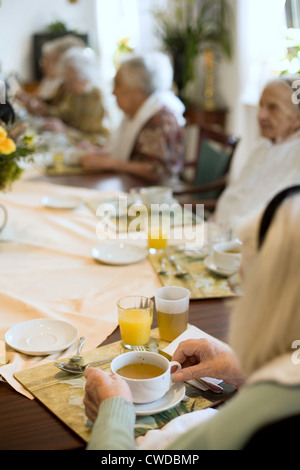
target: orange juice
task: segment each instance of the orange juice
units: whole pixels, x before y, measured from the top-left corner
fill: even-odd
[[[119,324],[121,335],[121,339],[124,344],[133,346],[144,345],[148,343],[150,336],[150,331],[153,317],[152,312],[152,308],[145,309],[135,308],[129,309],[123,309],[121,312],[119,309]]]
[[[153,229],[149,230],[148,235],[148,249],[162,250],[166,249],[168,241],[168,234],[167,232],[162,230],[162,228],[156,228],[158,229]]]

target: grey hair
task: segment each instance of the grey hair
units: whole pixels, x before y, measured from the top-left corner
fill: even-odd
[[[122,76],[128,85],[133,88],[139,87],[146,95],[150,95],[155,92],[168,90],[172,87],[173,77],[173,69],[170,60],[166,54],[159,52],[153,52],[140,55],[134,54],[130,54],[126,56],[121,60],[120,67],[122,70]]]
[[[292,75],[286,74],[278,77],[272,80],[268,83],[267,83],[266,87],[273,84],[283,84],[289,88],[289,89],[292,93],[292,101],[300,110],[300,101],[299,97],[298,97],[300,93],[299,89],[300,85],[300,74],[294,74]]]
[[[97,83],[99,79],[99,66],[96,55],[90,48],[72,47],[65,52],[61,58],[59,66],[60,72],[62,75],[66,69],[71,67],[76,77],[80,81],[87,81],[93,83]]]
[[[85,48],[86,46],[83,40],[73,35],[68,35],[61,37],[51,41],[47,41],[42,48],[42,54],[52,55],[51,56],[56,59],[65,52],[72,47],[80,47]]]
[[[296,195],[285,200],[278,209],[270,226],[261,249],[256,253],[246,274],[244,282],[244,293],[233,312],[230,330],[229,339],[231,345],[237,354],[244,373],[248,376],[268,362],[283,354],[291,353],[292,343],[299,338],[300,310],[300,292],[299,273],[300,259],[299,242],[300,220],[300,195]]]

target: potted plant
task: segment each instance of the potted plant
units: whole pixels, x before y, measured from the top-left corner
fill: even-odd
[[[158,32],[165,50],[170,53],[173,59],[174,71],[174,80],[178,87],[179,95],[182,95],[184,89],[189,82],[194,79],[196,59],[202,52],[205,56],[205,64],[207,71],[208,77],[206,77],[207,82],[211,85],[211,76],[215,61],[215,54],[219,53],[230,59],[232,51],[232,37],[231,33],[232,17],[232,12],[229,0],[169,0],[167,10],[154,11],[154,15],[157,23]]]

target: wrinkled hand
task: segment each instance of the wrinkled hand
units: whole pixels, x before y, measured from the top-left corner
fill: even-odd
[[[208,377],[222,379],[227,383],[235,386],[239,388],[245,380],[239,366],[238,361],[233,351],[226,346],[212,340],[202,339],[196,340],[188,340],[180,343],[171,360],[177,361],[182,365],[182,369],[174,374],[174,380],[181,382],[197,378]]]
[[[115,375],[109,375],[99,369],[93,368],[87,368],[85,372],[86,381],[84,401],[86,416],[93,422],[96,420],[100,404],[106,399],[114,397],[122,397],[132,403],[132,395],[128,385],[123,379]]]

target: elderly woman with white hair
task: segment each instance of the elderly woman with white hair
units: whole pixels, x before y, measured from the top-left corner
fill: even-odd
[[[179,172],[182,166],[184,148],[183,115],[185,109],[183,104],[171,91],[173,76],[173,71],[170,61],[165,54],[157,52],[140,55],[130,54],[123,59],[115,77],[113,92],[115,96],[119,107],[125,115],[120,127],[113,137],[109,149],[94,148],[81,158],[82,167],[95,170],[109,170],[130,173],[153,182],[159,181],[168,175],[173,175]]]
[[[180,343],[172,359],[180,362],[183,368],[174,374],[174,379],[179,382],[202,377],[213,377],[221,379],[239,389],[232,398],[209,418],[183,433],[169,445],[170,450],[227,450],[253,448],[261,442],[264,450],[273,450],[276,445],[282,446],[283,439],[286,445],[297,445],[297,434],[298,424],[292,428],[291,423],[299,423],[300,411],[300,384],[299,349],[300,301],[299,276],[300,257],[299,244],[300,216],[300,185],[283,189],[271,200],[260,219],[255,252],[251,255],[251,263],[244,272],[243,286],[244,294],[237,302],[232,316],[229,341],[231,348],[213,340],[188,340]],[[85,402],[87,416],[95,422],[88,449],[127,449],[135,447],[134,432],[135,412],[129,388],[123,379],[108,375],[102,371],[90,368],[84,373],[87,379]],[[279,429],[280,422],[284,426],[285,432],[274,433],[271,429]],[[261,441],[262,429],[270,431]],[[161,442],[164,431],[156,431]]]
[[[59,101],[55,105],[50,105],[39,103],[36,109],[36,113],[47,118],[42,129],[51,131],[64,132],[68,127],[83,132],[83,137],[96,143],[108,135],[108,131],[105,126],[106,114],[103,96],[101,91],[98,85],[99,79],[98,73],[99,69],[95,54],[90,48],[72,47],[65,52],[61,58],[59,64],[59,69],[63,84],[63,90]]]

